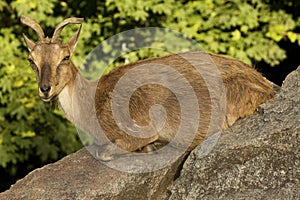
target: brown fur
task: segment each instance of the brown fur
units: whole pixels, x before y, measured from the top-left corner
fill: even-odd
[[[207,132],[210,120],[211,110],[210,94],[204,81],[196,70],[179,55],[174,54],[168,56],[145,60],[119,67],[100,79],[97,89],[96,98],[96,111],[101,125],[104,129],[109,139],[113,141],[121,138],[128,146],[125,150],[134,151],[148,144],[151,138],[144,140],[130,136],[120,129],[113,119],[111,104],[113,90],[120,77],[122,77],[126,72],[135,67],[147,63],[153,63],[166,64],[170,65],[186,77],[193,87],[198,98],[199,104],[199,109],[201,117],[199,123],[198,133],[191,147],[192,148],[201,143]],[[226,117],[227,121],[223,125],[223,129],[225,129],[234,123],[237,119],[242,118],[253,113],[258,105],[273,97],[275,93],[271,85],[262,75],[246,64],[236,59],[224,57],[212,54],[209,54],[220,71],[226,91],[227,109]],[[132,95],[131,100],[130,109],[132,118],[140,125],[147,125],[150,120],[148,114],[150,106],[158,103],[162,104],[166,109],[168,114],[168,120],[163,130],[158,134],[156,138],[162,142],[170,142],[176,133],[180,122],[180,107],[174,95],[171,91],[158,85],[148,85],[140,88]],[[184,55],[196,61],[203,62],[202,58],[206,58],[206,54],[202,52],[189,52]],[[161,74],[162,78],[169,74]]]
[[[221,129],[225,129],[232,125],[236,120],[252,114],[260,104],[273,97],[275,93],[272,86],[262,75],[246,64],[236,59],[200,52],[191,52],[144,60],[119,67],[113,70],[109,74],[102,76],[98,82],[89,82],[83,78],[69,58],[72,54],[77,42],[80,31],[65,45],[57,39],[48,41],[42,37],[41,29],[35,29],[40,36],[40,41],[34,43],[25,36],[25,40],[30,52],[29,57],[32,66],[36,72],[39,88],[39,94],[44,101],[52,101],[57,99],[61,108],[65,113],[68,119],[84,130],[93,135],[99,145],[103,145],[103,137],[99,135],[99,124],[104,131],[108,139],[123,149],[129,151],[137,151],[154,142],[165,143],[172,141],[180,125],[181,113],[180,105],[176,96],[171,90],[158,84],[143,85],[134,92],[130,99],[129,107],[131,118],[140,126],[147,126],[150,122],[149,110],[153,105],[160,104],[165,108],[167,117],[163,129],[148,138],[140,138],[129,135],[119,127],[112,114],[112,96],[115,86],[121,77],[136,67],[144,64],[163,65],[170,66],[185,77],[192,87],[198,99],[200,116],[196,137],[191,139],[188,135],[181,139],[180,143],[191,142],[190,149],[200,144],[208,133],[210,126],[213,108],[212,98],[222,98],[214,95],[220,89],[217,83],[212,92],[203,77],[207,77],[212,80],[217,80],[211,66],[215,64],[221,75],[226,94],[226,116],[221,125]],[[99,151],[101,160],[110,159],[111,154],[117,153],[112,148],[110,144]],[[33,28],[33,21],[22,15],[22,22]],[[160,73],[157,78],[162,80],[168,76],[172,76],[171,72]],[[42,92],[41,87],[51,87],[50,92]],[[62,29],[68,22],[67,18],[58,29]],[[195,67],[195,63],[204,73],[199,74]],[[73,18],[70,23],[82,23]],[[75,111],[71,109],[70,104],[77,106]],[[145,71],[143,76],[147,77],[149,72]],[[218,125],[212,129],[218,131]],[[92,103],[95,93],[95,104]],[[91,114],[96,110],[95,117]],[[198,109],[191,106],[189,109]]]

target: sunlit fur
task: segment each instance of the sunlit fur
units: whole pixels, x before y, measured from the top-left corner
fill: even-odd
[[[96,82],[90,82],[81,75],[70,59],[77,43],[80,30],[66,44],[62,44],[58,37],[62,28],[69,23],[82,23],[77,18],[67,19],[58,27],[57,35],[51,39],[45,38],[38,24],[23,15],[21,21],[35,30],[39,36],[39,41],[34,42],[24,36],[29,52],[28,58],[36,75],[41,99],[46,102],[57,101],[68,119],[84,130],[89,132],[95,138],[97,145],[104,147],[99,149],[98,155],[100,159],[107,160],[111,159],[116,152],[110,152],[109,144],[105,144],[99,133],[99,123],[104,131],[108,139],[123,149],[129,151],[137,151],[152,143],[168,143],[173,139],[180,122],[180,108],[175,95],[166,88],[156,85],[148,85],[140,88],[131,96],[129,108],[132,117],[138,125],[147,125],[150,120],[148,113],[151,106],[155,104],[160,104],[164,106],[167,112],[167,120],[164,128],[152,137],[146,138],[137,138],[127,134],[119,128],[112,113],[112,93],[115,85],[122,76],[131,69],[139,65],[153,63],[171,66],[185,76],[192,86],[199,100],[199,110],[201,117],[195,139],[190,146],[190,150],[200,144],[207,133],[211,115],[211,95],[205,82],[194,68],[179,55],[175,54],[158,58],[149,59],[119,67],[113,70],[108,74],[103,76]],[[226,97],[226,115],[221,128],[226,129],[238,119],[252,114],[260,104],[273,97],[275,93],[271,84],[262,75],[246,64],[236,59],[208,54],[219,70],[225,87]],[[189,52],[181,55],[198,63],[200,67],[209,72],[210,68],[204,60],[207,54],[200,52]],[[160,74],[161,78],[170,74]]]

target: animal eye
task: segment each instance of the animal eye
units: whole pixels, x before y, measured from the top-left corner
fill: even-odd
[[[69,54],[68,56],[66,56],[62,59],[65,60],[69,60],[70,58]]]
[[[35,65],[34,61],[32,59],[28,59],[28,60],[31,65]]]
[[[29,62],[33,70],[36,71],[38,70],[36,65],[32,59],[28,59]]]
[[[29,62],[32,67],[36,68],[36,64],[35,63],[32,59],[28,59]]]

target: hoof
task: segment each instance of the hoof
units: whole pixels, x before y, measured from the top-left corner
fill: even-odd
[[[102,161],[106,162],[110,161],[114,159],[114,156],[113,155],[106,152],[103,152],[99,153],[99,151],[96,151],[96,159]]]

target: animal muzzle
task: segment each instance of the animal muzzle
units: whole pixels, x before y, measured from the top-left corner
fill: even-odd
[[[50,101],[51,99],[51,95],[50,95],[52,87],[49,85],[41,85],[43,86],[39,86],[39,94],[42,100],[46,102]]]

